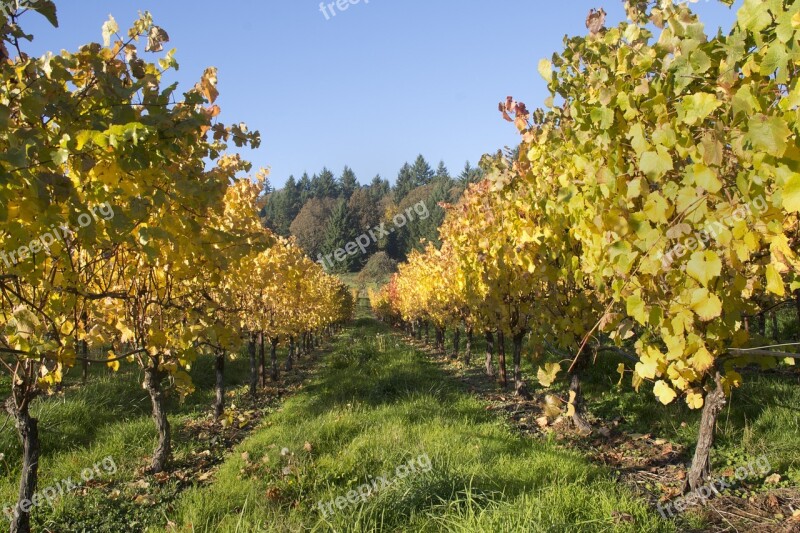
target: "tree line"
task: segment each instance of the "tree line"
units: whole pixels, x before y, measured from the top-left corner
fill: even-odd
[[[332,266],[334,272],[353,272],[361,270],[376,253],[385,252],[380,256],[396,261],[404,261],[412,250],[420,249],[421,241],[439,242],[438,229],[444,217],[444,211],[438,203],[452,203],[458,200],[467,186],[482,179],[483,171],[467,162],[458,176],[453,176],[441,161],[435,171],[423,156],[419,155],[413,164],[405,163],[399,171],[394,185],[377,174],[368,185],[362,185],[351,168],[346,166],[338,177],[326,167],[310,178],[306,172],[299,180],[291,175],[282,189],[274,190],[267,184],[263,198],[262,219],[265,225],[279,235],[295,237],[303,250],[314,260],[331,253],[373,228],[420,202],[425,202],[432,215],[408,225],[380,239],[367,253],[350,256]]]

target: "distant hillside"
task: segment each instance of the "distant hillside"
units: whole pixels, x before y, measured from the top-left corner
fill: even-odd
[[[384,252],[381,262],[384,268],[388,261],[403,261],[413,249],[419,249],[422,240],[438,243],[438,229],[444,217],[444,210],[437,205],[441,202],[455,203],[468,184],[479,181],[483,175],[482,170],[467,163],[459,176],[453,177],[442,162],[435,171],[421,154],[412,164],[407,163],[402,166],[393,185],[387,180],[376,175],[368,185],[361,185],[351,167],[345,167],[339,177],[326,168],[310,177],[306,173],[298,180],[290,176],[283,189],[268,192],[263,199],[262,220],[265,225],[280,235],[295,237],[300,245],[312,259],[323,262],[330,271],[343,273],[360,271],[377,252]]]

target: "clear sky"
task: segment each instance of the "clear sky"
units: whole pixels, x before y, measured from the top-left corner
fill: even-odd
[[[29,15],[23,26],[37,38],[27,49],[38,55],[49,50],[74,49],[87,42],[101,40],[101,25],[112,13],[124,32],[140,10],[151,10],[156,22],[168,31],[181,68],[177,76],[184,91],[194,84],[207,66],[218,66],[223,122],[244,122],[262,132],[262,148],[242,154],[256,165],[272,167],[272,185],[281,186],[290,174],[316,173],[325,165],[339,175],[344,165],[352,166],[361,182],[368,183],[377,172],[394,182],[399,167],[422,153],[434,166],[442,159],[455,175],[469,159],[474,165],[481,155],[518,142],[514,126],[502,120],[496,104],[510,94],[534,109],[546,98],[545,83],[537,73],[537,61],[561,49],[563,35],[585,34],[585,17],[591,7],[603,7],[609,14],[607,26],[624,19],[621,0],[368,0],[324,17],[318,0],[58,0],[60,29],[53,29],[38,15]],[[694,6],[709,28],[730,27],[736,13],[716,0],[702,0]]]

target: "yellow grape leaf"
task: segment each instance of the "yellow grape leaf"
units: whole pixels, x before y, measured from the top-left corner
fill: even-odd
[[[643,210],[648,219],[653,222],[666,224],[668,221],[669,211],[668,213],[669,206],[667,202],[661,194],[657,192],[655,192],[648,195]]]
[[[625,371],[625,367],[624,363],[619,363],[617,369],[617,371],[620,375],[620,379],[618,383],[617,382],[617,386],[620,386],[624,377]]]
[[[714,365],[714,356],[707,350],[705,346],[701,346],[698,350],[692,357],[690,361],[691,366],[699,372],[704,372]]]
[[[561,369],[560,363],[547,363],[543,370],[540,366],[537,371],[537,377],[540,383],[545,387],[549,387],[553,382],[556,378]]]
[[[729,371],[723,376],[721,380],[725,394],[730,395],[732,388],[737,388],[741,385],[742,381],[742,375],[735,371]]]
[[[639,372],[634,372],[632,375],[632,385],[635,391],[638,393],[640,387],[644,380],[643,379],[638,373]]]
[[[722,311],[722,304],[720,300],[716,295],[711,293],[706,288],[700,288],[692,291],[691,302],[691,308],[698,316],[702,321],[709,321],[719,316]]]
[[[551,61],[546,59],[541,59],[538,65],[538,71],[543,78],[549,83],[552,81],[553,73],[552,68],[553,66]]]
[[[793,173],[784,186],[782,193],[783,205],[784,208],[791,213],[800,211],[800,174],[796,173]]]
[[[704,403],[704,399],[701,388],[695,388],[688,391],[686,397],[686,402],[690,409],[699,409],[703,407]]]
[[[702,252],[698,251],[693,253],[687,265],[686,270],[687,274],[698,281],[705,286],[714,278],[720,275],[722,266],[720,258],[715,251],[707,250]]]
[[[641,324],[645,325],[647,322],[649,317],[646,311],[644,302],[640,296],[636,294],[634,294],[627,299],[626,304],[626,308],[627,314]]]
[[[116,325],[116,329],[121,332],[120,342],[127,343],[135,339],[135,335],[133,331],[122,321],[118,321]]]
[[[723,185],[717,176],[715,171],[703,164],[696,164],[692,166],[690,171],[696,185],[706,190],[711,193],[716,193],[720,191]]]
[[[62,323],[62,324],[60,328],[60,331],[62,335],[67,336],[71,335],[73,329],[75,325],[74,322],[70,321],[71,320],[67,320]]]
[[[780,274],[771,263],[766,269],[767,290],[772,293],[778,296],[785,296],[785,285]]]
[[[653,379],[656,377],[658,366],[658,361],[650,358],[645,358],[640,362],[636,363],[635,372],[642,378],[649,379]]]
[[[669,329],[663,328],[661,334],[662,339],[667,347],[667,351],[666,358],[669,360],[673,360],[681,358],[685,351],[686,345],[685,338],[680,333],[674,335],[669,333]],[[690,320],[692,315],[687,311],[683,311],[689,314]]]
[[[107,362],[107,366],[115,372],[119,371],[120,365],[119,359],[114,361]],[[107,358],[110,359],[114,359],[117,357],[116,356],[113,350],[109,350],[107,353]]]
[[[567,407],[567,417],[574,417],[576,411],[575,407],[576,393],[575,391],[570,391],[569,400]]]
[[[657,398],[665,405],[667,405],[674,401],[677,395],[673,389],[663,380],[656,381],[653,391]]]
[[[59,351],[57,358],[58,362],[62,365],[68,368],[74,366],[77,358],[77,354],[74,348],[68,347],[61,347]]]

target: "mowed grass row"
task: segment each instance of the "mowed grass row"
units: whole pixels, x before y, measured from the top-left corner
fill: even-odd
[[[113,475],[101,468],[102,476],[55,501],[55,506],[43,505],[33,509],[33,526],[36,531],[78,532],[83,531],[101,532],[142,531],[149,525],[165,523],[164,515],[156,506],[169,502],[178,490],[178,480],[167,480],[162,484],[150,481],[153,506],[135,502],[132,494],[146,492],[143,488],[131,489],[128,485],[139,480],[156,441],[156,433],[151,417],[150,399],[141,386],[142,377],[137,367],[129,366],[114,374],[101,366],[94,366],[87,385],[80,385],[80,369],[73,369],[65,381],[65,395],[38,399],[31,410],[38,419],[42,446],[40,465],[39,491],[57,485],[68,478],[77,483],[83,471],[110,456],[118,469]],[[191,371],[197,391],[182,401],[171,393],[168,405],[173,433],[173,449],[177,465],[204,443],[199,443],[183,431],[185,423],[208,417],[213,396],[213,359],[200,357]],[[21,448],[12,422],[3,417],[0,424],[6,423],[0,435],[0,518],[0,530],[8,528],[8,522],[2,514],[2,508],[15,505],[17,497]],[[243,356],[227,364],[227,377],[232,389],[244,384],[249,374],[249,363]],[[7,397],[10,388],[7,382],[0,385],[3,398]],[[109,500],[108,492],[116,489],[120,492]],[[110,485],[102,489],[93,486],[94,482]]]
[[[38,400],[33,411],[40,419],[43,447],[40,490],[69,477],[76,481],[82,470],[113,456],[119,470],[98,480],[108,486],[82,488],[33,513],[36,530],[112,532],[153,530],[214,531],[360,530],[535,531],[568,530],[587,531],[668,531],[673,528],[612,481],[611,475],[577,455],[556,449],[550,442],[520,438],[429,361],[391,338],[385,327],[364,318],[339,339],[318,380],[264,421],[261,429],[238,448],[207,487],[181,493],[180,486],[192,480],[146,478],[147,486],[136,486],[155,441],[148,396],[140,387],[141,377],[131,366],[112,376],[103,367],[94,367],[89,385],[81,387],[75,370],[68,378],[66,395]],[[797,458],[800,451],[800,390],[795,379],[753,375],[736,391],[719,423],[714,468],[741,464],[763,453],[790,485],[799,479]],[[591,412],[607,420],[623,414],[626,431],[646,432],[691,446],[696,438],[697,414],[679,403],[664,408],[649,394],[637,394],[627,386],[616,389],[613,360],[589,369],[585,386]],[[225,451],[182,430],[186,424],[207,418],[213,394],[212,360],[203,357],[191,370],[198,391],[181,403],[173,396],[170,408],[175,437],[177,467],[208,446],[217,456]],[[14,504],[18,481],[19,445],[13,428],[7,421],[0,437],[0,507]],[[335,500],[383,475],[393,480],[392,486],[342,510],[335,509]],[[431,470],[394,481],[396,467],[427,453]],[[227,366],[228,381],[241,392],[250,370],[244,357]],[[316,503],[333,502],[334,513],[326,517]],[[0,380],[0,393],[8,394],[8,382]],[[703,521],[689,520],[700,530]],[[476,356],[473,371],[483,363]]]
[[[300,531],[574,531],[673,531],[674,527],[613,479],[611,471],[593,465],[576,453],[558,449],[552,442],[521,437],[421,354],[389,337],[385,328],[370,318],[363,318],[339,338],[318,379],[285,403],[264,428],[247,438],[224,463],[209,486],[190,489],[179,496],[167,530],[217,532]],[[362,498],[347,501],[348,493],[383,476],[392,480],[391,484]],[[431,468],[398,478],[397,467],[425,455]],[[337,502],[347,505],[323,512],[318,503]]]

